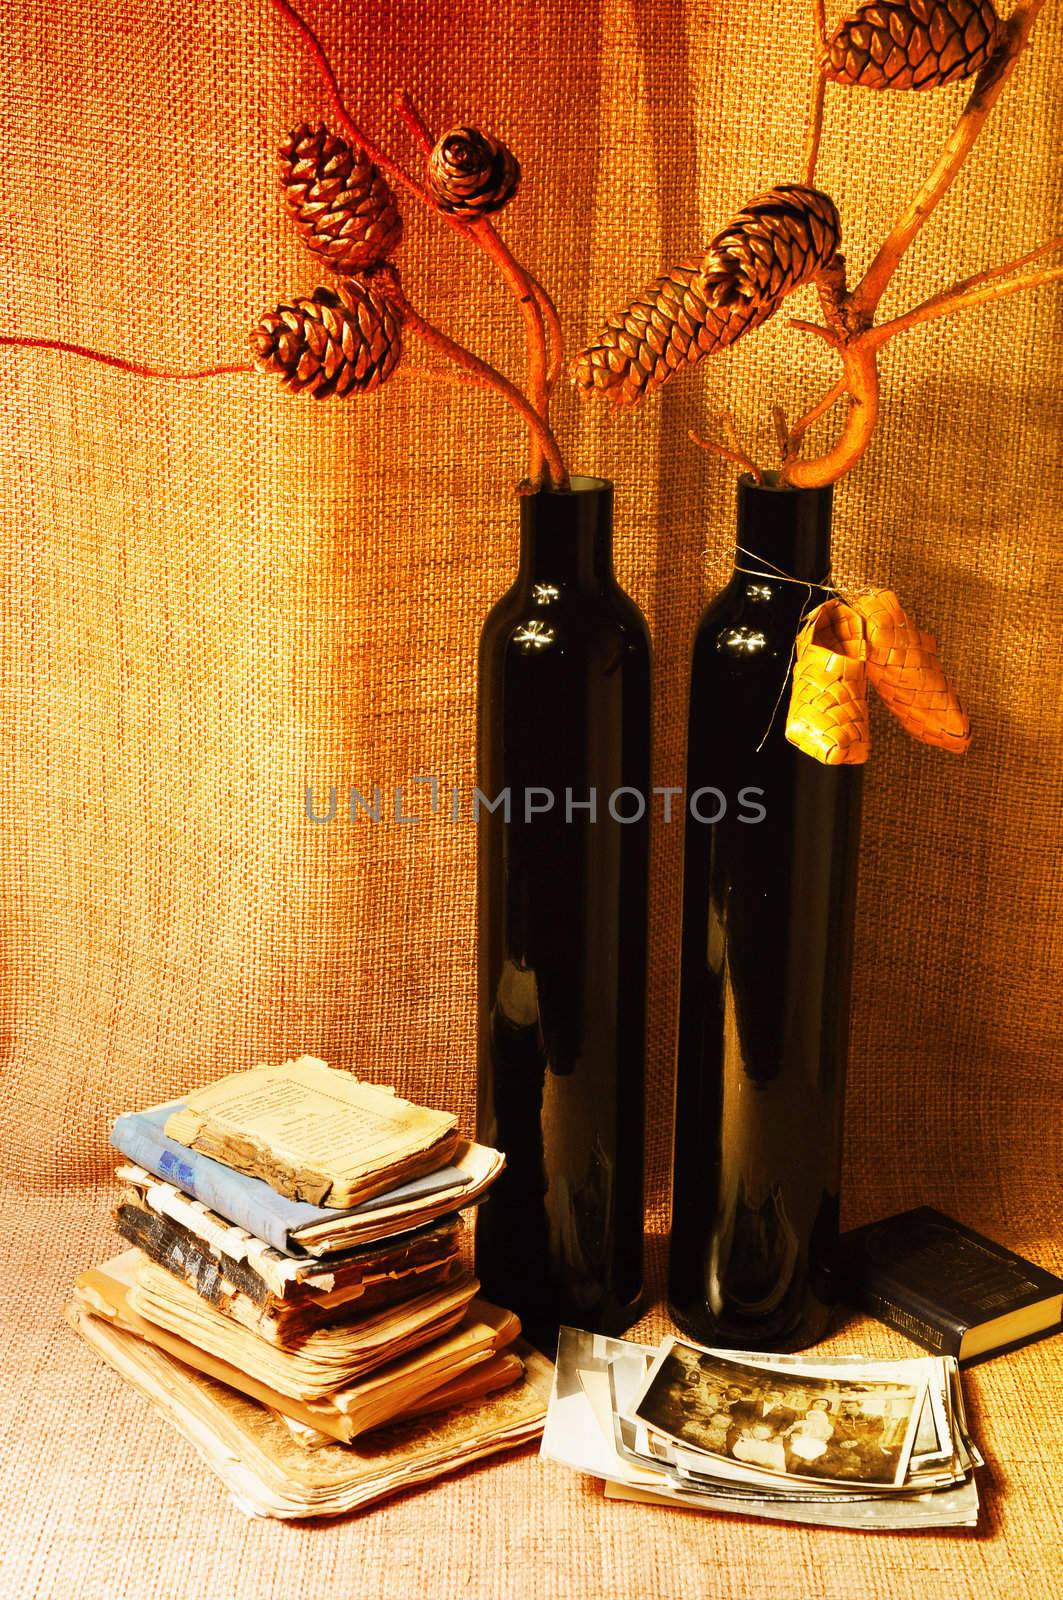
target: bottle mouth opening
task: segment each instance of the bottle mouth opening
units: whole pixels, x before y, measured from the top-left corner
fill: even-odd
[[[750,472],[741,473],[737,481],[742,491],[746,493],[757,493],[761,492],[795,496],[805,495],[816,496],[831,492],[834,485],[828,485],[824,488],[807,489],[780,482],[780,469],[764,469],[762,481],[758,481]]]
[[[545,485],[538,493],[545,495],[561,498],[572,496],[595,494],[613,490],[612,480],[588,476],[574,475],[570,477],[568,489],[560,489]]]

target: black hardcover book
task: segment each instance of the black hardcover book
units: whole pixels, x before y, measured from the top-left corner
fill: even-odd
[[[838,1291],[842,1299],[898,1330],[931,1351],[970,1361],[1059,1326],[1063,1315],[1063,1280],[933,1208],[920,1207],[843,1234],[837,1264]]]

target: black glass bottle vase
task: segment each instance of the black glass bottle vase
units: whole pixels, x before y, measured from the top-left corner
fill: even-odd
[[[643,1139],[647,897],[650,796],[651,651],[645,619],[614,578],[612,563],[612,485],[604,480],[574,477],[570,492],[545,491],[521,499],[521,558],[516,581],[486,619],[480,644],[478,731],[479,887],[478,1139],[505,1152],[507,1167],[477,1213],[476,1272],[488,1297],[518,1312],[530,1337],[552,1353],[559,1323],[618,1333],[637,1316],[642,1285]]]
[[[830,1317],[829,1265],[837,1234],[862,768],[823,766],[786,742],[784,732],[795,638],[802,615],[827,597],[817,583],[830,572],[831,490],[787,490],[742,479],[738,491],[738,545],[732,579],[702,614],[694,644],[690,690],[673,1203],[669,1295],[673,1317],[700,1342],[723,1347],[784,1351],[804,1348],[823,1336]]]

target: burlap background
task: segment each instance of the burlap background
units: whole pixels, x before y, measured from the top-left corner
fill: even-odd
[[[83,1595],[582,1594],[1049,1594],[1057,1514],[1041,1469],[1052,1345],[974,1374],[995,1495],[979,1541],[864,1540],[603,1506],[592,1489],[525,1458],[331,1532],[244,1527],[189,1455],[55,1324],[65,1283],[106,1241],[107,1127],[115,1114],[249,1062],[307,1048],[472,1116],[475,834],[438,816],[413,827],[342,821],[343,793],[428,776],[471,785],[477,628],[513,570],[520,429],[492,398],[401,379],[367,402],[314,406],[247,375],[182,386],[140,380],[66,356],[2,351],[4,587],[2,910],[4,1063],[0,1163],[11,1214],[10,1462],[22,1509],[9,1546],[16,1592]],[[885,423],[864,464],[836,495],[838,567],[896,588],[941,640],[973,713],[977,738],[964,762],[916,746],[879,714],[867,787],[845,1205],[849,1222],[921,1200],[937,1203],[1052,1262],[1059,1136],[1059,764],[1046,740],[1060,667],[1050,565],[1059,540],[1059,295],[1051,290],[908,335],[887,354]],[[293,121],[325,110],[315,76],[264,0],[14,0],[3,19],[0,331],[59,337],[174,366],[243,358],[246,327],[266,305],[322,281],[275,201],[273,145]],[[557,296],[573,348],[607,308],[708,235],[752,191],[797,175],[810,35],[802,0],[558,0],[484,5],[307,2],[356,105],[394,152],[408,153],[389,92],[407,85],[435,124],[479,119],[515,146],[528,176],[504,232]],[[697,612],[726,569],[733,490],[728,472],[685,442],[725,402],[769,458],[771,401],[799,410],[832,372],[821,346],[774,324],[626,420],[561,402],[561,430],[573,468],[617,479],[619,573],[650,619],[658,658],[657,782],[681,783],[686,655]],[[891,308],[1030,246],[1057,228],[1063,34],[1054,7],[963,177],[897,278]],[[964,93],[893,97],[831,93],[821,180],[841,206],[848,259],[857,268],[944,138]],[[403,257],[408,290],[446,328],[515,372],[521,334],[495,278],[432,219],[410,211]],[[653,900],[649,1130],[651,1259],[659,1266],[666,1212],[680,831],[659,829]],[[338,822],[314,828],[302,813],[305,785],[341,790]],[[859,1330],[877,1351],[902,1347],[878,1330]]]

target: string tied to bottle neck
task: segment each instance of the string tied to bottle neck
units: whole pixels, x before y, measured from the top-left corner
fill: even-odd
[[[787,582],[807,590],[807,595],[798,618],[793,639],[780,686],[768,723],[755,751],[760,753],[769,737],[789,682],[795,659],[798,638],[809,613],[816,608],[812,604],[816,589],[845,601],[854,593],[870,593],[871,589],[848,586],[844,592],[832,582],[833,573],[830,568],[821,580],[799,579],[748,548],[737,545],[736,550],[751,560],[764,563],[760,568],[735,564],[734,571],[761,578],[769,582]]]

